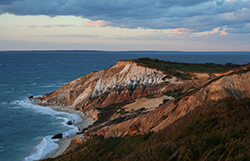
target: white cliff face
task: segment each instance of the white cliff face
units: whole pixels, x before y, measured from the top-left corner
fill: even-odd
[[[114,88],[118,88],[122,86],[126,86],[141,85],[145,86],[149,84],[158,84],[162,82],[163,82],[162,77],[165,75],[161,72],[157,71],[157,70],[139,66],[136,63],[130,62],[123,68],[123,70],[118,73],[116,73],[113,75],[108,77],[106,76],[101,75],[98,81],[97,81],[92,94],[93,96],[97,92],[105,93],[107,91]],[[118,66],[121,64],[119,63],[116,65]]]
[[[95,99],[104,94],[108,94],[112,91],[115,91],[119,93],[126,88],[130,93],[138,87],[143,88],[147,86],[152,86],[160,84],[166,80],[162,80],[166,75],[161,71],[137,65],[137,63],[130,61],[120,61],[115,65],[108,69],[96,72],[91,73],[75,80],[65,85],[61,88],[47,96],[44,96],[42,99],[41,104],[48,105],[55,105],[53,104],[62,105],[70,105],[75,108],[79,108],[87,105]],[[174,82],[176,78],[174,76],[171,80]]]
[[[162,72],[152,69],[140,66],[133,62],[124,61],[120,61],[119,63],[107,70],[98,72],[95,75],[96,81],[90,83],[92,84],[93,88],[89,87],[81,94],[78,97],[74,102],[73,105],[74,106],[79,103],[80,100],[86,99],[89,95],[90,94],[92,98],[95,98],[106,92],[110,92],[113,89],[119,89],[123,87],[128,87],[135,88],[135,87],[140,85],[144,86],[158,84],[163,82],[162,78],[165,76]],[[118,72],[112,73],[113,68],[120,68],[122,69]]]

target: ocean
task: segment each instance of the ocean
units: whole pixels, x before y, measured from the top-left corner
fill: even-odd
[[[66,122],[73,119],[77,121],[82,120],[78,115],[55,111],[48,107],[42,107],[28,100],[28,96],[40,96],[53,91],[59,88],[66,83],[94,71],[106,69],[115,64],[120,60],[134,59],[143,57],[156,58],[162,60],[177,62],[196,63],[213,63],[224,64],[228,63],[241,64],[245,64],[250,62],[250,52],[182,52],[138,51],[126,51],[122,52],[98,51],[1,51],[0,54],[0,140],[0,161],[28,161],[42,159],[50,152],[58,148],[56,141],[50,138],[55,134],[62,133],[66,136],[77,131],[76,127],[67,125]]]

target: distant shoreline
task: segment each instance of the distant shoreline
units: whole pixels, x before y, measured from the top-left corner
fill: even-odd
[[[0,53],[7,52],[73,52],[77,53],[84,52],[82,53],[95,52],[100,53],[104,52],[119,53],[117,52],[121,53],[140,52],[147,52],[145,53],[152,52],[156,52],[169,54],[174,53],[184,54],[188,53],[205,54],[209,53],[220,54],[225,54],[230,53],[234,54],[239,53],[250,53],[250,51],[172,51],[154,50],[113,50],[115,51],[111,50],[0,50]]]

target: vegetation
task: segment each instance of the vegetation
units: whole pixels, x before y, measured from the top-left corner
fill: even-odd
[[[161,61],[157,59],[144,58],[141,58],[137,59],[132,61],[134,61],[140,65],[147,67],[156,69],[164,72],[169,75],[175,76],[184,80],[186,79],[190,79],[191,76],[187,73],[190,72],[203,72],[214,73],[225,72],[232,69],[241,67],[239,66],[241,65],[237,65],[230,63],[228,63],[224,65],[211,63],[200,64],[192,63],[181,63],[166,61]]]
[[[129,160],[172,160],[188,161],[201,160],[240,160],[238,161],[250,160],[250,99],[238,100],[231,98],[230,98],[216,102],[210,102],[200,107],[196,108],[191,112],[157,133],[150,133],[142,135],[120,137],[116,138],[103,138],[103,136],[96,136],[85,143],[75,151],[53,159],[46,159],[49,160],[62,160],[66,161],[75,160]]]
[[[94,122],[94,125],[96,125],[104,122],[110,119],[111,116],[117,112],[122,114],[127,113],[127,112],[122,108],[126,105],[133,102],[134,101],[124,101],[124,102],[116,104],[113,104],[103,108],[96,108],[96,109],[101,112],[98,115],[98,120]]]
[[[163,95],[170,96],[174,97],[175,98],[182,96],[184,93],[182,92],[184,88],[182,86],[181,88],[177,88],[173,90],[169,90],[165,92],[163,92]]]
[[[238,74],[242,74],[250,71],[250,67],[248,66],[247,65],[245,70],[244,68],[238,71],[230,73],[229,75]],[[249,66],[250,64],[250,63],[248,64]]]

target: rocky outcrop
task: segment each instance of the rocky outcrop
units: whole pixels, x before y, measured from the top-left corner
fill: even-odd
[[[69,120],[69,122],[68,120],[66,124],[69,125],[73,125],[75,123],[73,121]]]
[[[51,139],[59,139],[63,138],[63,134],[61,133],[59,133],[53,136],[52,137]]]

